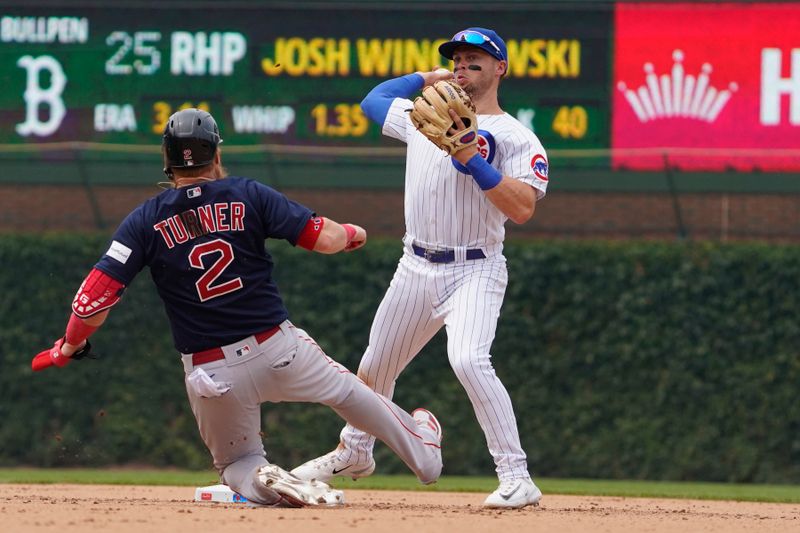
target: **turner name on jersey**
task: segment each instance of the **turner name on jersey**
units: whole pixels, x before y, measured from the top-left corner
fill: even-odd
[[[204,205],[189,209],[160,221],[152,227],[160,234],[168,248],[173,248],[176,244],[181,244],[200,236],[221,231],[244,231],[245,204],[241,202],[224,202]]]

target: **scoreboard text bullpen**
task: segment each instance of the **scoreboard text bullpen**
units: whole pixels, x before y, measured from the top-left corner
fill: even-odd
[[[0,75],[5,89],[0,96],[0,109],[5,117],[0,134],[0,143],[74,141],[149,144],[157,141],[171,112],[190,106],[208,110],[217,118],[227,144],[320,144],[365,146],[383,144],[378,126],[367,121],[358,104],[372,87],[389,78],[448,64],[437,48],[463,25],[456,22],[422,23],[410,30],[396,23],[399,18],[413,16],[415,20],[426,21],[422,12],[244,9],[223,9],[200,12],[165,9],[49,9],[21,9],[0,15]],[[509,49],[509,71],[501,90],[503,108],[538,133],[548,147],[607,147],[609,82],[607,65],[608,33],[596,27],[608,27],[611,13],[594,15],[591,33],[567,23],[570,16],[559,14],[546,32],[533,31],[511,12],[494,14],[483,24],[498,28]]]

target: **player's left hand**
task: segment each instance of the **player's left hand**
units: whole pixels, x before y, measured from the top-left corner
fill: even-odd
[[[364,246],[366,244],[367,238],[366,230],[360,226],[353,224],[349,225],[356,230],[356,233],[344,249],[345,253],[346,252],[352,251]]]
[[[419,132],[441,149],[451,155],[455,154],[477,144],[478,140],[478,132],[476,110],[475,106],[470,97],[458,84],[452,81],[440,81],[431,86],[423,88],[422,95],[414,100],[409,117],[412,122]],[[458,125],[454,124],[453,116],[459,117]]]
[[[62,349],[65,340],[63,337],[55,341],[53,347],[42,351],[33,358],[31,365],[33,371],[40,371],[51,366],[62,367],[66,365],[72,360],[79,360],[91,355],[91,345],[87,339],[82,347],[69,355],[65,354]]]
[[[450,116],[453,121],[452,126],[448,129],[447,134],[448,136],[452,137],[468,128],[455,110],[449,109],[448,111]],[[452,156],[462,164],[466,164],[478,151],[477,143],[474,143],[454,153]]]

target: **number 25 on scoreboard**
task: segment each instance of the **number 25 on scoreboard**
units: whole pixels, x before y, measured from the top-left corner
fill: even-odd
[[[110,47],[116,46],[115,53],[105,62],[105,72],[110,75],[129,75],[135,72],[141,75],[152,75],[159,70],[161,63],[161,53],[155,46],[161,39],[161,33],[153,31],[140,31],[134,32],[132,37],[127,31],[113,31],[106,39],[106,44]]]
[[[173,107],[168,102],[162,101],[158,101],[153,104],[153,116],[154,120],[152,128],[152,132],[159,135],[163,133],[169,118],[175,111],[177,111],[189,108],[197,108],[210,113],[208,102],[202,101],[195,105],[191,102],[185,102],[179,106],[173,111]]]

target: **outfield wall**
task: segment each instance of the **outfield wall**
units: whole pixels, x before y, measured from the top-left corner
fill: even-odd
[[[576,243],[550,241],[506,246],[511,280],[492,352],[494,366],[511,394],[532,473],[547,476],[800,483],[800,404],[796,400],[800,375],[800,249],[794,246],[742,244]],[[106,244],[106,236],[52,235],[0,236],[0,361],[0,461],[1,465],[89,466],[131,463],[207,468],[211,462],[200,440],[184,392],[180,361],[172,346],[164,313],[146,273],[140,274],[93,341],[102,360],[79,362],[33,375],[29,359],[62,333],[75,289]],[[354,370],[367,341],[369,324],[399,256],[398,242],[375,240],[356,254],[322,256],[270,243],[276,259],[276,276],[294,321],[309,331],[328,353]],[[445,474],[491,474],[493,466],[467,397],[448,366],[442,335],[438,335],[398,381],[396,401],[408,409],[423,405],[436,412],[445,428]],[[288,467],[329,450],[336,442],[341,422],[329,409],[313,405],[265,405],[261,422],[270,459]],[[406,472],[385,446],[376,449],[380,473]]]
[[[556,238],[595,239],[701,240],[721,242],[754,241],[800,243],[800,195],[775,191],[755,193],[714,191],[651,192],[641,191],[594,191],[553,189],[537,206],[535,216],[523,225],[506,222],[506,238],[527,240]],[[153,185],[137,187],[113,186],[86,187],[66,185],[0,186],[0,233],[99,230],[110,233],[133,208],[160,191]],[[383,188],[358,189],[294,188],[280,187],[281,191],[325,216],[362,225],[371,237],[401,238],[404,232],[402,191]]]

